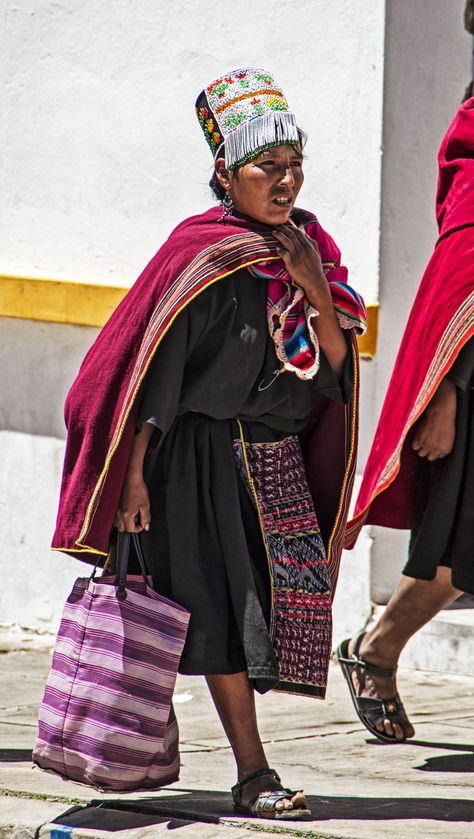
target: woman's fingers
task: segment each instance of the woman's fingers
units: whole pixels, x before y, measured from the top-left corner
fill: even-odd
[[[114,522],[119,532],[125,532],[125,525],[123,517],[121,510],[119,510],[116,515],[115,522]]]
[[[311,251],[315,251],[319,254],[319,249],[316,242],[307,235],[304,230],[302,230],[296,226],[293,222],[288,222],[282,229],[292,240],[296,244],[300,247],[310,249]]]
[[[445,457],[451,452],[438,448],[434,448],[424,441],[419,439],[415,439],[412,444],[412,448],[415,450],[419,457],[423,457],[430,461],[434,461]]]
[[[420,429],[413,439],[412,444],[412,448],[420,457],[424,457],[431,461],[443,458],[450,454],[453,448],[454,442],[454,437],[447,434],[437,433],[433,433],[431,426],[425,423]]]
[[[314,247],[312,241],[304,232],[292,225],[286,225],[274,229],[273,233],[280,246],[276,249],[278,255],[283,261],[288,272],[294,284],[299,286],[307,295],[312,295],[323,301],[328,304],[329,290],[325,277],[318,248]]]
[[[140,506],[139,511],[139,519],[142,530],[148,531],[150,526],[151,520],[151,515],[149,506],[145,505],[144,506]]]
[[[122,492],[120,504],[116,517],[116,525],[119,531],[123,532],[138,533],[144,530],[148,530],[151,522],[151,515],[149,495],[147,487],[142,477],[137,478],[137,476],[132,474],[131,476],[127,474]]]
[[[115,524],[119,532],[139,533],[143,530],[148,531],[151,523],[151,515],[149,506],[143,505],[138,508],[136,512],[118,510],[115,520]]]
[[[128,511],[123,511],[124,528],[126,532],[131,533],[135,533],[140,532],[141,528],[139,524],[137,524],[138,519],[137,517],[137,513]]]
[[[274,230],[273,234],[285,249],[291,254],[295,253],[296,248],[296,244],[294,238],[290,235],[289,231],[285,231],[281,230]]]

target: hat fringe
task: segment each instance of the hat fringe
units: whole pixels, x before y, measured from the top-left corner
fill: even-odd
[[[234,168],[255,156],[264,149],[275,145],[290,144],[298,144],[300,140],[295,115],[287,111],[281,112],[274,111],[251,119],[244,122],[229,133],[225,140],[225,159],[227,168]]]

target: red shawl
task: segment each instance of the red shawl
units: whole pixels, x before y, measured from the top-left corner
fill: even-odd
[[[403,529],[410,529],[414,489],[419,458],[411,447],[411,431],[462,348],[474,334],[474,97],[460,107],[442,142],[439,153],[439,174],[436,206],[439,229],[439,238],[418,290],[401,344],[366,467],[353,519],[348,525],[345,542],[348,547],[353,547],[363,523],[368,523]]]
[[[231,217],[222,222],[222,210],[216,207],[201,215],[188,219],[176,228],[116,309],[86,356],[66,401],[65,416],[68,432],[60,502],[53,549],[70,553],[90,563],[108,554],[110,533],[117,508],[134,435],[139,390],[150,363],[162,339],[182,309],[207,287],[243,267],[278,259],[274,251],[278,245],[269,228],[247,219]],[[311,420],[305,440],[308,457],[315,465],[313,487],[320,515],[327,524],[328,540],[333,546],[335,575],[355,467],[356,444],[357,388],[352,404],[344,407],[324,398]],[[339,267],[340,253],[332,240],[315,221],[312,234],[318,244],[323,264],[330,267],[326,276],[330,283],[332,271],[339,286],[344,274]],[[331,477],[316,467],[317,429],[323,427],[326,435],[322,455],[326,460],[328,451],[334,454]],[[355,377],[357,386],[356,352],[354,338]]]

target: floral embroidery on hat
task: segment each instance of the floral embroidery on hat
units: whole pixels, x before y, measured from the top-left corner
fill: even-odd
[[[243,113],[236,113],[226,119],[225,124],[228,128],[235,128],[247,119],[247,115]]]
[[[258,73],[256,76],[257,80],[262,81],[267,84],[271,84],[275,83],[273,78],[270,74],[264,73]]]

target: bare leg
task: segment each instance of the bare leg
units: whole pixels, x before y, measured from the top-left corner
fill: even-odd
[[[268,762],[259,735],[253,690],[246,671],[228,675],[207,675],[206,679],[216,708],[235,757],[239,781],[258,770],[268,767]],[[261,792],[281,789],[282,785],[271,777],[264,777],[245,785],[242,791],[242,803],[246,805]],[[274,806],[276,810],[306,808],[306,803],[303,795],[297,794],[291,799],[285,799]]]
[[[366,635],[361,644],[359,652],[361,659],[382,667],[395,668],[402,650],[410,638],[442,609],[458,597],[462,593],[452,585],[451,568],[440,566],[434,579],[427,581],[406,577],[402,577],[383,614],[378,622]],[[393,697],[396,692],[396,684],[395,675],[391,678],[367,672],[360,668],[355,668],[352,673],[353,683],[359,695],[387,699]],[[403,716],[392,724],[387,718],[376,725],[380,732],[399,739],[413,736],[415,732],[407,717]],[[352,640],[348,648],[351,655],[354,645]]]
[[[246,671],[230,675],[218,675],[206,676],[207,683],[224,729],[230,743],[236,761],[239,780],[260,769],[269,766],[259,735],[253,690],[251,686]]]

